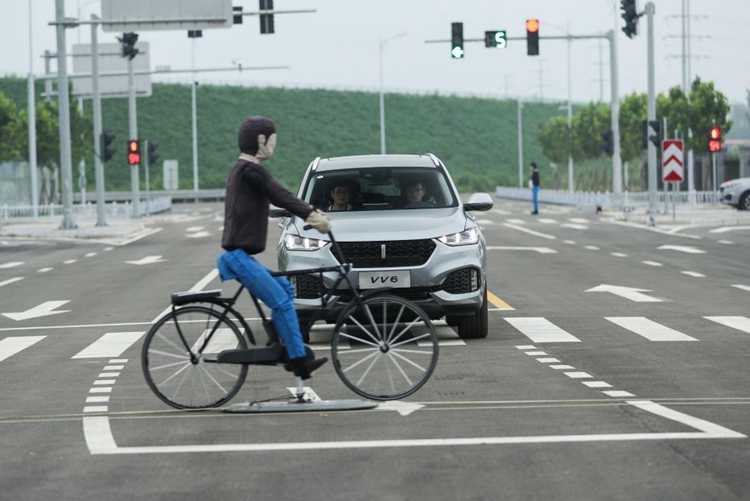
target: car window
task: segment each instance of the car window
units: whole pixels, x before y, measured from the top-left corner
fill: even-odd
[[[436,169],[404,168],[368,168],[366,169],[350,169],[322,172],[311,176],[302,198],[313,206],[330,212],[345,211],[393,210],[424,209],[454,207],[458,205],[457,198],[453,192],[444,172]]]

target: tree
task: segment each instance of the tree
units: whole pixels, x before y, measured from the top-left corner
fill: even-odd
[[[669,89],[667,95],[661,94],[657,96],[656,106],[657,112],[657,116],[659,120],[667,119],[667,130],[662,132],[665,138],[672,138],[678,136],[684,139],[688,138],[688,130],[690,127],[691,104],[680,86],[676,86]]]
[[[538,139],[541,145],[543,154],[554,162],[561,164],[567,162],[572,146],[572,140],[568,126],[568,122],[567,117],[559,116],[539,124]]]
[[[732,121],[727,118],[730,110],[730,106],[725,95],[715,89],[713,82],[701,82],[700,78],[696,78],[691,87],[690,96],[690,106],[689,121],[693,134],[693,139],[690,145],[697,154],[709,154],[708,139],[710,131],[713,126],[720,127],[724,136],[731,130]]]
[[[573,147],[574,159],[579,160],[598,158],[604,153],[602,149],[602,138],[601,133],[611,129],[611,120],[610,107],[605,104],[591,103],[587,106],[582,108],[573,119]]]
[[[624,161],[631,161],[640,157],[643,150],[643,123],[647,118],[647,95],[644,93],[639,94],[634,92],[623,99],[620,106],[619,122],[621,135],[621,156]]]
[[[23,128],[22,123],[19,119],[15,104],[0,91],[0,163],[12,160],[17,160],[21,152],[19,142],[23,136],[22,132]]]

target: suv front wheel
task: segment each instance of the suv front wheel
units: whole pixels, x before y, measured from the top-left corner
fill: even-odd
[[[458,334],[461,339],[476,339],[488,337],[488,311],[487,290],[485,287],[483,298],[483,303],[479,310],[474,315],[462,316],[446,316],[446,322],[450,325],[456,327]]]

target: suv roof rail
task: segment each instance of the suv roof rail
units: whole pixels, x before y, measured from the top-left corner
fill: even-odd
[[[313,161],[311,165],[311,169],[312,171],[316,171],[319,164],[321,160],[321,157],[316,157]]]
[[[434,154],[430,153],[426,153],[425,155],[428,156],[436,167],[441,169],[445,167],[442,163]]]

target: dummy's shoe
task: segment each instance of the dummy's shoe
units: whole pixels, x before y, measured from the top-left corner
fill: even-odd
[[[289,359],[285,367],[297,376],[304,380],[310,379],[312,377],[312,373],[326,363],[329,360],[325,357],[313,359],[302,357]]]

